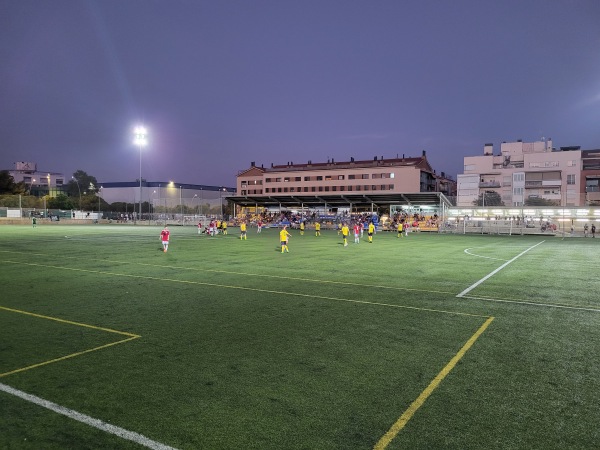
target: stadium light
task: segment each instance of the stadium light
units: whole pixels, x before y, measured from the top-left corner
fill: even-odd
[[[134,144],[138,146],[139,150],[139,205],[139,209],[140,221],[142,216],[142,148],[147,145],[147,131],[145,127],[141,125],[139,125],[134,128]]]

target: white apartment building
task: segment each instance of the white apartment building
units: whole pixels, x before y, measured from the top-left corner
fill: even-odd
[[[485,144],[483,155],[464,157],[464,173],[457,176],[457,206],[473,206],[482,193],[496,193],[500,196],[505,206],[524,206],[537,204],[541,201],[550,202],[558,206],[582,206],[581,187],[582,153],[579,147],[564,147],[557,151],[552,146],[552,139],[528,143],[520,141],[501,144],[500,154],[494,154],[493,144]]]
[[[15,183],[23,182],[30,192],[36,195],[55,195],[63,191],[63,187],[66,183],[64,174],[56,172],[39,171],[35,162],[28,162],[22,161],[20,162],[14,162],[14,170],[9,170],[9,174],[13,177]]]

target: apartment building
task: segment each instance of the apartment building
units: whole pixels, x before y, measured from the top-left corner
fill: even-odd
[[[14,169],[8,171],[16,183],[23,182],[30,192],[34,195],[55,195],[62,192],[65,184],[65,178],[63,173],[39,171],[35,162],[22,162],[14,162]]]
[[[356,160],[352,158],[348,161],[336,162],[333,158],[326,162],[314,163],[310,160],[305,164],[296,164],[289,162],[284,165],[271,165],[271,167],[257,166],[252,162],[250,168],[242,171],[237,175],[237,195],[259,197],[288,196],[293,195],[300,198],[304,196],[347,194],[394,194],[422,192],[440,192],[452,196],[456,183],[442,172],[438,177],[427,160],[425,150],[420,157],[400,157],[389,159],[375,157],[371,160]]]
[[[505,206],[521,206],[551,204],[559,206],[580,206],[586,203],[580,194],[585,191],[585,183],[582,179],[582,152],[579,147],[561,147],[558,151],[552,147],[552,139],[528,143],[520,141],[507,143],[503,142],[500,147],[500,154],[494,154],[493,144],[485,144],[482,155],[464,157],[464,173],[457,176],[457,206],[472,206],[482,194],[499,194]]]

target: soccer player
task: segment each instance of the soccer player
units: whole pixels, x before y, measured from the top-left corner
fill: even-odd
[[[300,224],[300,235],[304,235],[305,225],[304,221],[301,221]]]
[[[354,243],[358,244],[359,242],[359,237],[361,233],[362,229],[361,223],[356,222],[353,228],[354,234]]]
[[[197,226],[198,228],[198,234],[202,234],[202,222],[199,222]]]
[[[222,231],[223,235],[227,235],[228,234],[227,231],[227,223],[228,222],[224,221],[222,223]]]
[[[349,228],[346,223],[343,223],[342,227],[341,228],[341,232],[343,237],[344,247],[347,247],[348,245],[347,239],[348,239],[349,232]]]
[[[257,233],[261,233],[262,228],[263,224],[262,220],[259,220],[257,223]]]
[[[320,230],[321,226],[319,222],[315,222],[315,236],[320,236],[321,234]]]
[[[368,227],[368,242],[371,243],[373,242],[373,235],[375,231],[375,226],[372,221],[370,221]]]
[[[245,221],[242,221],[240,225],[240,233],[241,231],[240,239],[247,240],[247,227]]]
[[[337,232],[338,236],[339,236],[342,230],[342,223],[340,223],[342,222],[338,223],[337,228]]]
[[[288,240],[291,235],[286,229],[287,227],[285,224],[280,232],[281,252],[282,253],[284,253],[284,251],[289,252],[288,244]]]
[[[168,248],[170,235],[170,231],[168,230],[168,226],[165,225],[164,229],[161,231],[160,236],[162,242],[163,248],[163,252],[167,253]]]
[[[397,238],[400,238],[403,234],[403,223],[401,222],[399,222],[397,226]]]

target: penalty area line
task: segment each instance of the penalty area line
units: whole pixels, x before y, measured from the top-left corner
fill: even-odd
[[[510,260],[509,260],[493,271],[478,281],[461,292],[455,297],[462,297],[491,277],[510,264],[523,255],[546,241],[544,240],[528,248]]]
[[[0,383],[0,391],[1,391],[42,407],[108,433],[136,443],[148,448],[158,450],[177,450],[174,448],[152,440],[138,433],[113,425],[59,405],[39,397],[24,392],[4,384]]]

